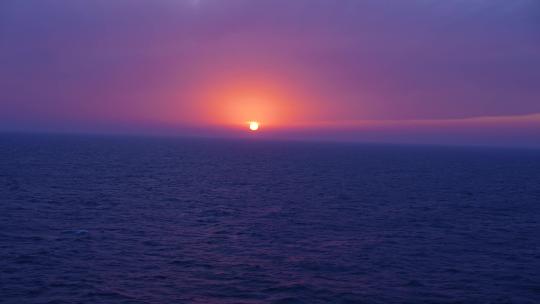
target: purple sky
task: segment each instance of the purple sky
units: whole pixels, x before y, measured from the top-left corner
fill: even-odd
[[[410,0],[147,0],[24,0],[1,0],[0,5],[0,130],[111,132],[145,132],[175,134],[237,134],[229,126],[234,120],[257,119],[272,125],[271,136],[280,137],[409,142],[512,144],[534,144],[540,140],[540,0],[450,0],[446,1]],[[241,111],[230,105],[238,101]]]

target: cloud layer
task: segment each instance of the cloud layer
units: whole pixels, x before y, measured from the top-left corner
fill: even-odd
[[[521,115],[540,112],[540,38],[540,3],[534,0],[454,1],[256,0],[141,1],[4,0],[0,4],[0,116],[3,128],[18,127],[74,126],[107,125],[118,123],[142,126],[150,124],[203,126],[220,122],[210,107],[219,108],[216,103],[227,102],[212,94],[227,86],[240,91],[258,88],[253,83],[274,88],[281,98],[274,107],[287,108],[282,124],[380,120],[456,119],[469,117]]]

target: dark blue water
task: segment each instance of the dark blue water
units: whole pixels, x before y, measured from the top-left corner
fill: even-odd
[[[540,151],[475,148],[377,146],[363,145],[144,138],[2,135],[0,139],[0,303],[507,303],[540,303]]]

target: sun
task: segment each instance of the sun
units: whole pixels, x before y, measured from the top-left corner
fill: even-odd
[[[249,129],[252,131],[257,131],[259,128],[259,123],[255,121],[250,121],[249,124]]]

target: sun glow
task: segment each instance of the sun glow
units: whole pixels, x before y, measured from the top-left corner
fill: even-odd
[[[227,127],[231,129],[247,129],[253,131],[261,131],[261,122],[264,122],[264,129],[271,129],[289,124],[296,119],[299,114],[307,112],[299,102],[300,98],[294,96],[292,90],[285,85],[270,79],[260,79],[256,76],[239,79],[230,75],[229,79],[218,79],[214,83],[200,89],[200,97],[195,97],[201,100],[200,105],[208,123]],[[257,128],[253,123],[257,123]]]
[[[259,123],[255,121],[251,121],[250,123],[249,121],[249,129],[252,131],[257,131],[259,128]]]

